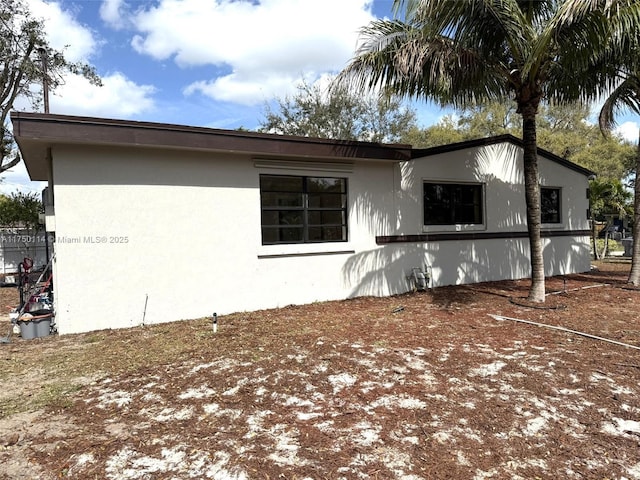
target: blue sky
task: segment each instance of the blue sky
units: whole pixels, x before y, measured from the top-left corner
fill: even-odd
[[[258,0],[248,1],[212,0],[26,0],[35,17],[44,19],[49,42],[54,48],[63,49],[69,60],[86,62],[95,66],[104,83],[100,89],[81,79],[69,77],[50,97],[51,113],[150,121],[234,129],[240,127],[255,129],[262,121],[266,103],[293,93],[301,81],[313,83],[341,70],[353,55],[357,42],[359,29],[374,19],[391,15],[392,0]],[[18,167],[5,175],[0,190],[7,192],[27,183],[24,167]],[[443,113],[437,108],[424,108],[420,105],[420,120],[425,126],[437,122]],[[16,109],[30,110],[29,105],[17,103]],[[40,190],[40,183],[28,187]]]
[[[341,70],[353,55],[357,42],[359,29],[376,18],[391,17],[392,0],[41,0],[26,0],[35,18],[43,18],[50,45],[63,51],[69,60],[93,64],[105,84],[98,88],[79,78],[70,77],[50,97],[51,113],[150,121],[222,128],[257,128],[263,116],[266,103],[293,93],[301,81],[313,83]],[[0,189],[6,193],[18,188],[40,190],[43,184],[29,184],[24,168],[20,166],[5,174]],[[425,127],[434,124],[447,112],[433,105],[413,104],[417,110],[420,124]],[[637,124],[626,124],[630,132],[637,132]],[[27,104],[18,103],[16,109],[31,110]]]
[[[206,0],[28,0],[34,15],[45,19],[51,44],[58,49],[68,45],[66,52],[69,59],[86,61],[96,67],[105,84],[99,90],[76,78],[56,91],[51,98],[51,112],[229,128],[255,128],[259,125],[266,102],[295,92],[295,85],[303,80],[312,83],[340,70],[352,56],[357,42],[358,30],[377,17],[390,16],[392,0],[274,0],[251,1]],[[435,116],[424,120],[432,124],[441,115],[437,109]]]

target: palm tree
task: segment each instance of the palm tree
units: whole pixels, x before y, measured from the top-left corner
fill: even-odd
[[[522,119],[525,189],[532,278],[529,300],[542,303],[545,297],[543,252],[541,236],[540,195],[537,159],[536,118],[541,101],[558,104],[593,100],[599,92],[612,86],[614,76],[609,67],[618,63],[622,50],[640,28],[640,1],[631,0],[393,0],[396,17],[404,9],[404,19],[374,21],[361,31],[362,41],[354,57],[338,77],[338,81],[360,90],[377,90],[415,98],[433,98],[442,105],[463,108],[487,102],[514,99]]]
[[[620,108],[629,109],[640,116],[640,71],[627,70],[622,81],[610,94],[601,108],[599,119],[600,127],[604,134],[609,134],[616,123],[615,118]],[[631,270],[627,282],[637,287],[640,286],[640,183],[638,175],[640,171],[640,131],[636,154],[635,165],[634,200],[634,220],[632,229],[633,245]]]

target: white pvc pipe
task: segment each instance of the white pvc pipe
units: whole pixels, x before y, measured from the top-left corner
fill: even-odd
[[[585,337],[610,343],[638,350],[640,350],[640,347],[597,336],[565,328],[565,327],[551,325],[525,320],[508,317],[497,315],[489,314],[489,316],[499,321],[509,320],[511,321],[523,323],[557,330],[578,335]]]
[[[611,284],[602,283],[604,284],[597,284],[581,287],[559,291],[551,292],[546,294],[547,296],[550,295],[556,295],[568,292],[574,291],[578,291],[586,289],[611,286],[609,285]]]

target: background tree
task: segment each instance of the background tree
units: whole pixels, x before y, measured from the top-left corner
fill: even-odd
[[[630,68],[622,71],[623,78],[621,83],[611,92],[602,107],[599,118],[600,127],[605,134],[609,133],[615,125],[615,118],[621,109],[630,110],[636,114],[640,115],[640,68]],[[640,169],[640,131],[639,140],[636,150],[634,166],[635,175],[634,188],[634,216],[632,230],[633,241],[632,264],[628,282],[636,287],[640,285],[640,181],[638,181],[638,173]],[[640,48],[635,48],[633,52],[640,53]]]
[[[509,101],[504,102],[492,102],[481,105],[474,105],[466,109],[459,112],[458,126],[463,129],[470,138],[481,138],[502,135],[508,133],[520,137],[521,135],[521,121],[517,112],[517,106],[515,102]]]
[[[632,194],[626,189],[621,181],[616,179],[597,179],[590,181],[590,206],[592,230],[592,237],[594,257],[598,259],[606,254],[608,247],[608,232],[605,233],[605,244],[601,255],[597,247],[597,240],[596,221],[607,221],[604,228],[608,230],[609,225],[608,221],[611,216],[627,217],[632,211]]]
[[[544,104],[540,106],[537,122],[538,146],[566,159],[592,170],[602,179],[616,179],[624,181],[633,169],[637,150],[635,146],[617,135],[603,136],[598,126],[590,120],[590,110],[580,105],[567,105],[561,108]],[[491,102],[479,107],[457,111],[453,114],[445,116],[436,124],[423,129],[413,128],[402,137],[401,142],[411,144],[415,147],[423,148],[507,133],[521,138],[521,120],[515,112],[516,107],[514,102],[495,103]]]
[[[17,191],[9,195],[0,195],[0,225],[3,229],[3,233],[14,234],[15,243],[23,245],[23,251],[29,258],[36,253],[32,250],[37,243],[36,234],[43,230],[39,220],[40,214],[44,212],[44,208],[42,203],[38,194],[34,193],[25,193]]]
[[[640,24],[640,4],[635,0],[539,0],[471,0],[460,2],[445,0],[394,0],[396,15],[404,8],[404,19],[374,21],[363,30],[364,40],[353,59],[340,76],[340,80],[358,90],[382,88],[386,92],[413,97],[432,98],[444,105],[464,108],[493,100],[514,99],[522,119],[524,171],[532,282],[528,299],[542,303],[545,298],[539,179],[537,159],[537,136],[536,119],[542,99],[560,105],[580,99],[591,100],[612,81],[611,67],[620,62],[620,46],[636,35]]]
[[[0,174],[20,162],[19,152],[14,143],[11,131],[8,127],[8,116],[18,98],[26,98],[37,108],[42,98],[41,89],[33,87],[43,84],[43,59],[46,64],[47,80],[50,89],[54,89],[61,84],[65,72],[82,75],[87,78],[94,84],[99,85],[100,80],[93,68],[83,63],[73,63],[66,60],[62,52],[52,49],[47,42],[44,31],[44,22],[32,16],[26,4],[21,0],[0,0]]]
[[[469,139],[465,131],[461,130],[457,125],[457,120],[451,115],[447,115],[441,119],[438,123],[423,129],[416,127],[412,127],[401,137],[401,143],[409,144],[416,148],[426,148],[460,142]]]
[[[323,89],[318,85],[304,83],[299,86],[296,95],[277,100],[277,109],[265,106],[265,117],[257,130],[262,132],[311,137],[396,143],[412,128],[417,128],[415,111],[402,105],[398,99],[356,95],[344,88]]]
[[[34,193],[27,193],[16,191],[9,196],[5,195],[0,195],[0,227],[9,228],[16,230],[26,230],[33,233],[41,229],[39,218],[40,214],[44,212],[44,208],[38,194]]]

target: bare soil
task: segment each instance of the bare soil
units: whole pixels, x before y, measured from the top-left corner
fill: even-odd
[[[547,300],[543,307],[525,302],[529,280],[448,287],[387,298],[365,298],[222,316],[215,334],[209,318],[122,330],[28,340],[13,337],[11,344],[0,345],[0,479],[306,479],[640,479],[640,291],[626,287],[628,263],[599,263],[591,273],[547,279]],[[519,322],[513,318],[557,326],[620,342],[616,344],[578,334]],[[15,290],[1,289],[0,302],[15,303]],[[0,337],[8,323],[0,321]]]

